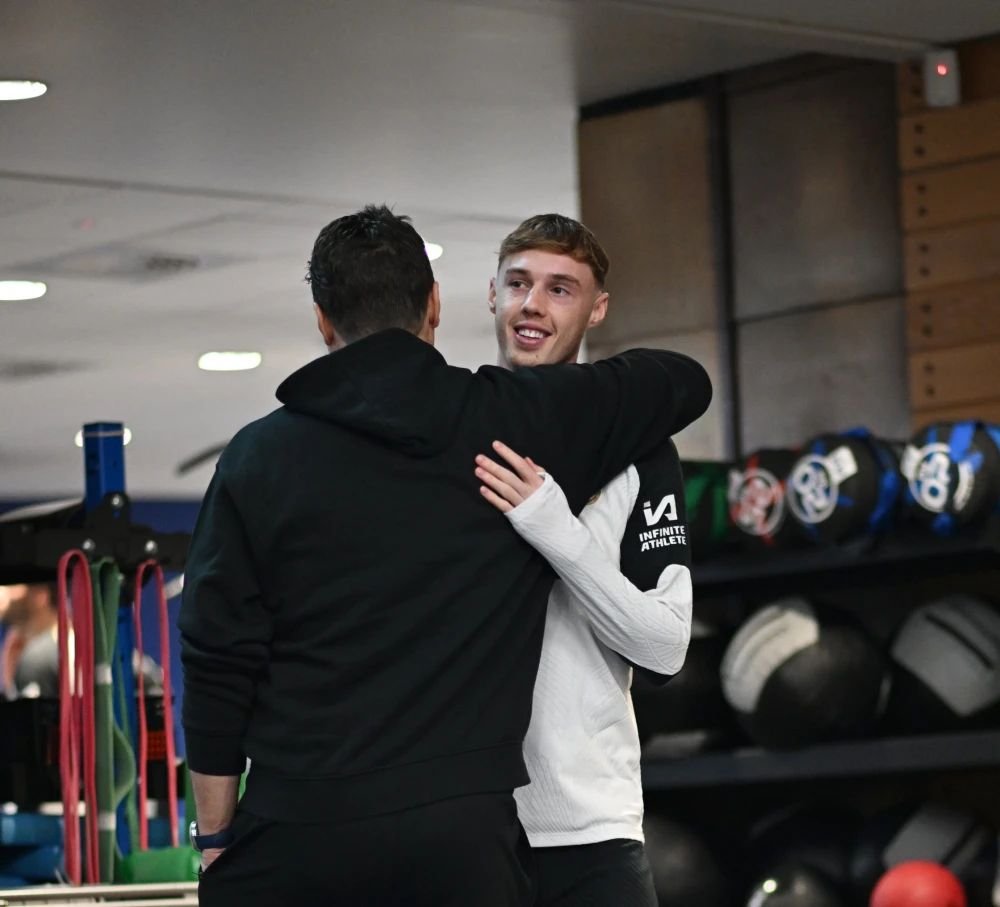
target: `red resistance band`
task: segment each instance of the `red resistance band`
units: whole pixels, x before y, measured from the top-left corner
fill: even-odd
[[[62,556],[58,564],[58,604],[60,769],[64,827],[64,858],[67,877],[73,885],[82,885],[85,868],[87,882],[99,884],[98,829],[98,812],[96,774],[93,595],[89,565],[86,555],[80,550],[72,550]],[[81,767],[85,810],[85,837],[86,865],[81,867],[79,807],[81,786]],[[73,638],[73,659],[69,658],[71,634]]]
[[[142,668],[143,651],[141,614],[142,604],[142,586],[147,571],[152,571],[155,582],[159,615],[160,653],[163,683],[164,735],[169,818],[172,847],[179,845],[178,822],[179,823],[171,675],[170,670],[170,631],[167,601],[162,568],[155,560],[148,560],[141,564],[136,572],[134,599],[135,640],[139,658],[137,677],[138,706],[139,816],[139,845],[142,850],[148,850],[148,819],[146,807],[148,784],[148,733],[145,706],[144,678]]]

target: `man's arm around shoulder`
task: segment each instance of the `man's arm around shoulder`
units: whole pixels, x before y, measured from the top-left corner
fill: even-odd
[[[589,496],[631,464],[652,452],[704,413],[712,399],[712,385],[705,369],[692,358],[675,352],[637,349],[588,365],[543,366],[515,371],[513,378],[528,425],[538,445],[530,454],[549,469],[562,487],[574,513],[579,513]]]

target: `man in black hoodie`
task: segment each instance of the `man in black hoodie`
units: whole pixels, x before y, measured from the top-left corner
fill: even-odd
[[[240,431],[223,454],[205,498],[188,559],[180,623],[186,692],[182,716],[199,814],[193,840],[204,852],[201,904],[504,906],[531,903],[530,860],[511,792],[528,781],[520,748],[528,725],[552,570],[476,492],[473,457],[498,437],[548,466],[577,513],[594,490],[705,412],[712,391],[706,373],[694,360],[670,352],[634,351],[594,365],[563,365],[514,372],[487,366],[475,373],[448,366],[432,345],[440,314],[438,291],[421,239],[407,220],[372,206],[324,227],[312,252],[310,277],[320,331],[332,353],[293,373],[277,390],[282,407]],[[237,782],[248,758],[253,765],[237,809]]]

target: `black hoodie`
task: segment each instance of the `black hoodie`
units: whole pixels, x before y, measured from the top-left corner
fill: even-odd
[[[185,682],[183,717],[190,768],[206,774],[236,775],[252,760],[244,803],[251,812],[277,819],[298,820],[372,815],[458,795],[509,790],[528,782],[521,754],[539,659],[547,598],[554,576],[544,561],[479,494],[473,460],[498,438],[546,467],[561,485],[576,513],[605,482],[704,413],[712,393],[708,377],[696,362],[678,354],[637,350],[594,365],[549,366],[512,372],[489,366],[475,372],[449,366],[431,346],[403,330],[381,332],[308,364],[281,384],[277,396],[284,406],[241,430],[223,453],[202,507],[188,559],[180,622]]]

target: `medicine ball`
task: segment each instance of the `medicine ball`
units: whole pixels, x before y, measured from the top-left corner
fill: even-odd
[[[889,443],[875,438],[862,429],[846,433],[822,435],[807,442],[788,479],[786,493],[791,514],[812,540],[822,543],[832,543],[863,534],[879,532],[888,526],[900,495],[902,482],[898,469],[898,458],[902,454]]]
[[[685,826],[665,818],[647,812],[644,818],[645,849],[651,868],[656,892],[660,907],[728,907],[731,898],[726,873],[702,838]]]
[[[790,863],[763,877],[754,885],[746,902],[746,907],[847,907],[847,903],[832,882],[815,870],[797,863]]]
[[[729,475],[728,500],[730,519],[740,540],[749,544],[778,547],[799,541],[805,536],[798,523],[789,516],[786,498],[786,482],[800,456],[799,452],[789,449],[763,449],[752,453],[731,469]]]
[[[889,676],[885,659],[876,645],[859,629],[845,622],[820,624],[812,606],[802,598],[788,598],[769,605],[752,616],[736,633],[725,652],[721,670],[724,695],[753,739],[765,747],[790,748],[823,741],[844,739],[861,736],[873,727],[882,710],[888,688]]]
[[[684,736],[691,741],[691,749],[701,749],[720,743],[732,733],[734,723],[732,714],[722,694],[720,667],[726,646],[726,639],[713,628],[695,620],[692,626],[691,639],[683,667],[675,676],[664,682],[644,671],[636,671],[633,678],[632,698],[641,741],[645,741],[655,736]]]
[[[750,829],[745,852],[746,874],[749,882],[765,877],[781,866],[793,863],[814,870],[840,886],[848,886],[850,877],[851,856],[860,825],[860,817],[852,812],[829,805],[813,803],[799,803],[769,813],[756,821]]]
[[[901,471],[906,483],[904,499],[909,513],[941,535],[951,535],[964,526],[986,517],[1000,508],[1000,428],[971,421],[932,424],[915,435],[905,449],[901,464]]]
[[[870,899],[870,907],[967,907],[967,899],[960,881],[946,868],[938,864],[925,861],[911,861],[899,865],[888,871],[877,884]]]
[[[917,609],[904,622],[893,643],[890,654],[897,674],[886,715],[887,726],[898,732],[922,732],[988,725],[1000,720],[1000,610],[969,595],[954,594]]]
[[[880,878],[893,867],[915,860],[941,864],[962,881],[971,907],[992,907],[992,888],[997,875],[997,832],[967,811],[935,801],[897,807],[876,816],[865,825],[857,840],[851,862],[852,885],[860,900],[868,898]]]
[[[728,514],[727,485],[730,464],[710,461],[683,461],[681,465],[684,477],[685,505],[692,557],[701,559],[724,548],[732,539]]]

